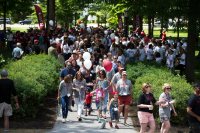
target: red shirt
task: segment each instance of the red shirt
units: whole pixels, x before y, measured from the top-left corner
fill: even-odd
[[[86,97],[85,100],[86,104],[91,104],[92,102],[92,95],[93,94],[89,93],[85,95],[87,96]]]

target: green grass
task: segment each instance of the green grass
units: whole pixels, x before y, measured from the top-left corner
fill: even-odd
[[[10,29],[14,32],[18,31],[22,32],[26,31],[24,32],[27,32],[27,28],[25,27],[19,27],[21,28],[17,27],[13,27]]]
[[[199,53],[199,51],[195,51],[195,55],[196,57]]]
[[[166,33],[167,37],[171,36],[172,37],[177,37],[177,32],[174,33],[173,29],[169,29]],[[186,30],[182,30],[182,32],[180,29],[179,37],[187,37],[188,35],[187,31]],[[159,37],[160,35],[160,29],[154,29],[154,37]],[[145,33],[148,33],[148,29],[144,29]]]

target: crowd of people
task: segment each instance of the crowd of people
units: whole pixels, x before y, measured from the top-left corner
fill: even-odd
[[[76,27],[67,31],[61,30],[56,30],[48,35],[43,31],[39,32],[32,29],[27,33],[17,32],[15,35],[10,32],[8,35],[9,41],[8,45],[13,51],[13,58],[20,59],[23,54],[35,53],[37,54],[46,52],[51,56],[58,58],[63,67],[60,73],[60,82],[58,92],[58,99],[61,103],[62,111],[63,123],[65,123],[68,115],[68,111],[73,111],[71,107],[76,105],[77,113],[77,121],[83,121],[82,116],[85,112],[85,116],[93,114],[92,103],[92,99],[95,99],[95,101],[97,112],[97,119],[100,124],[101,120],[107,118],[109,112],[111,119],[109,122],[110,127],[113,127],[113,123],[115,120],[115,128],[119,129],[118,123],[122,112],[124,119],[124,125],[128,125],[127,120],[130,106],[133,102],[137,102],[139,122],[141,126],[140,133],[146,132],[148,126],[150,127],[149,132],[154,133],[156,125],[153,114],[153,106],[158,104],[160,120],[162,124],[161,129],[161,133],[169,133],[170,125],[171,109],[176,117],[177,113],[173,105],[176,102],[172,98],[170,93],[172,88],[170,84],[166,83],[161,87],[163,91],[158,100],[156,100],[151,92],[151,83],[145,83],[141,85],[142,90],[140,95],[138,101],[134,101],[132,96],[134,89],[131,81],[127,77],[126,64],[130,62],[148,61],[151,62],[155,61],[159,64],[166,64],[169,69],[173,71],[176,68],[180,70],[180,75],[184,74],[187,45],[186,40],[175,40],[170,37],[166,38],[166,33],[164,30],[159,39],[152,38],[139,29],[139,28],[132,32],[126,37],[121,33],[116,31],[103,28],[87,28],[86,30]],[[188,107],[188,112],[195,119],[199,126],[200,115],[198,109],[196,100],[198,98],[193,98]],[[13,44],[17,44],[15,49]],[[199,90],[200,86],[195,88]],[[199,93],[195,97],[199,97]]]
[[[183,75],[184,73],[186,61],[186,57],[187,39],[172,39],[172,37],[166,37],[166,32],[164,29],[160,36],[162,38],[156,39],[151,37],[147,35],[142,31],[138,28],[134,31],[130,32],[129,37],[124,37],[123,33],[103,28],[88,28],[86,30],[76,27],[69,30],[70,31],[66,31],[62,29],[57,29],[56,31],[48,33],[48,34],[44,31],[40,31],[31,29],[27,32],[17,32],[14,34],[10,31],[8,32],[7,39],[8,40],[7,45],[12,51],[13,58],[17,59],[21,58],[23,54],[36,53],[36,54],[48,52],[47,48],[51,45],[50,52],[53,46],[57,49],[55,51],[50,53],[56,55],[62,55],[65,61],[70,57],[74,50],[80,53],[87,51],[91,53],[96,66],[99,58],[104,59],[104,55],[107,58],[109,52],[109,56],[115,56],[118,58],[117,61],[119,63],[124,67],[127,62],[150,61],[155,61],[159,64],[165,64],[172,72],[176,69],[180,70],[180,75]]]

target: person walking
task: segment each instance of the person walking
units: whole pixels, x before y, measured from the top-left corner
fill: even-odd
[[[142,92],[139,97],[138,102],[138,106],[137,104],[138,110],[138,116],[141,128],[140,129],[140,133],[145,133],[147,129],[147,125],[148,126],[150,127],[149,132],[150,133],[154,133],[155,131],[155,120],[153,114],[153,110],[154,104],[159,104],[158,103],[158,102],[156,103],[156,99],[155,99],[153,94],[151,92],[151,85],[148,83],[143,83],[142,88]]]
[[[170,127],[171,127],[170,123],[171,111],[173,111],[174,115],[177,116],[177,114],[174,107],[175,100],[173,100],[170,93],[171,91],[171,85],[167,83],[165,83],[162,88],[163,89],[163,93],[160,95],[159,100],[160,101],[164,101],[159,104],[159,114],[160,120],[162,124],[160,132],[163,133],[169,133]]]
[[[128,117],[128,115],[129,105],[130,105],[132,101],[132,96],[131,98],[132,92],[132,85],[131,81],[127,79],[127,75],[126,71],[123,71],[122,74],[122,78],[117,82],[116,89],[119,95],[119,115],[120,115],[123,109],[124,106],[124,124],[127,125],[126,121]]]
[[[19,109],[19,104],[16,90],[14,84],[13,80],[12,80],[8,78],[8,74],[7,70],[3,70],[1,71],[0,88],[0,117],[4,117],[4,132],[8,132],[9,130],[9,117],[12,116],[11,98],[12,94],[14,97],[15,101],[16,109]]]
[[[187,112],[189,117],[188,118],[189,123],[190,127],[190,133],[198,133],[200,130],[200,83],[195,83],[194,85],[193,83],[194,93],[194,94],[190,96],[190,97],[187,108]]]
[[[112,128],[113,127],[112,122],[114,119],[115,121],[115,128],[118,129],[119,129],[118,125],[119,119],[118,104],[118,93],[117,92],[113,92],[114,94],[114,96],[110,101],[108,105],[108,110],[110,111],[110,115],[111,119],[109,122],[110,127]]]
[[[58,93],[58,97],[61,101],[62,107],[62,114],[63,118],[62,122],[65,123],[68,115],[68,111],[69,103],[72,92],[72,79],[70,75],[68,75],[63,78],[65,79],[61,81],[59,86]]]
[[[82,73],[79,71],[78,71],[75,76],[74,80],[73,81],[73,88],[75,103],[77,105],[78,121],[82,121],[81,115],[84,107],[85,93],[87,85],[86,87],[86,81],[83,77]]]
[[[100,70],[99,74],[99,78],[98,76],[96,82],[98,87],[101,88],[102,88],[104,96],[103,99],[103,105],[102,109],[103,113],[103,117],[106,118],[107,105],[109,93],[108,89],[109,87],[109,83],[107,79],[106,78],[106,74],[105,70]]]

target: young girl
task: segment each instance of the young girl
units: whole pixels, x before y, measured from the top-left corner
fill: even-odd
[[[103,101],[104,97],[104,93],[103,88],[102,89],[99,85],[97,88],[97,89],[90,93],[92,94],[96,93],[95,104],[96,102],[96,107],[98,111],[97,117],[99,124],[101,122],[100,118],[102,118],[102,114],[103,104],[104,99]]]
[[[86,91],[85,102],[86,109],[85,107],[86,110],[85,111],[85,116],[90,115],[91,111],[92,97],[93,96],[90,92],[88,88]],[[87,110],[89,110],[88,113],[87,115]]]
[[[62,121],[63,123],[67,121],[66,120],[68,113],[69,102],[72,90],[72,79],[70,75],[68,75],[63,78],[65,79],[61,81],[59,86],[58,93],[58,99],[62,100],[61,101],[62,107],[62,113],[63,119]]]
[[[111,99],[108,105],[108,110],[110,110],[110,114],[111,120],[109,123],[110,127],[112,128],[113,127],[112,122],[114,119],[115,121],[115,128],[118,129],[119,129],[118,125],[117,125],[119,121],[118,105],[118,93],[116,92],[114,92],[114,98]]]

